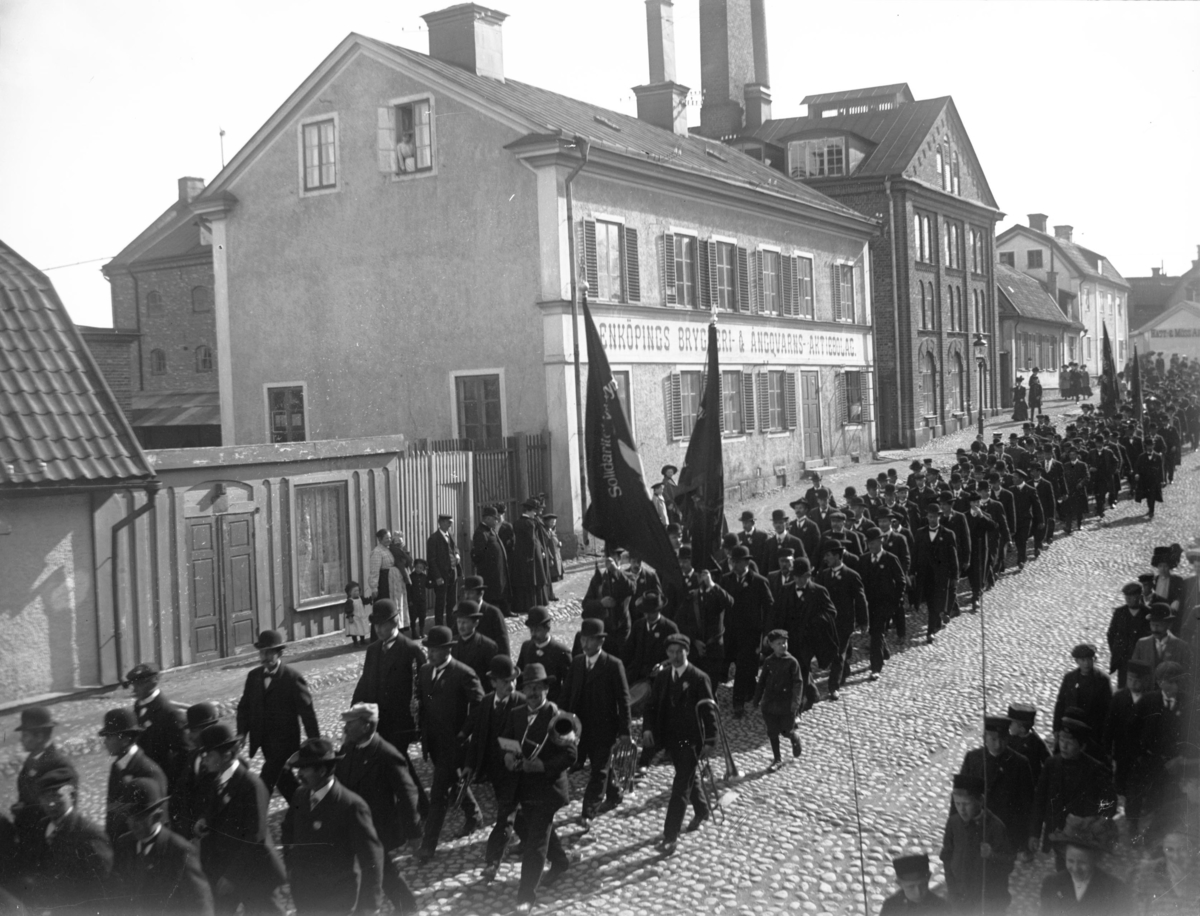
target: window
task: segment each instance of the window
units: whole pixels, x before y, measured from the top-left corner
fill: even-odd
[[[336,142],[335,119],[329,119],[303,124],[304,168],[304,190],[314,190],[336,187]]]
[[[798,299],[799,317],[812,319],[814,315],[813,272],[813,259],[806,257],[798,257],[796,261],[797,267]]]
[[[1187,301],[1194,302],[1200,301],[1200,283],[1190,283],[1186,289],[1186,297]]]
[[[956,149],[952,154],[952,192],[955,196],[960,195],[960,180],[959,159]]]
[[[163,306],[161,294],[156,290],[151,290],[146,294],[145,303],[147,312],[153,314],[163,312]]]
[[[1004,265],[1015,268],[1015,251],[999,252],[999,262]]]
[[[971,257],[971,271],[977,274],[985,274],[984,234],[982,230],[971,228],[970,233]]]
[[[982,291],[977,289],[973,291],[973,301],[974,327],[976,331],[982,332],[984,329],[984,297]]]
[[[268,407],[271,443],[278,443],[298,441],[306,441],[305,399],[303,386],[267,387]]]
[[[944,254],[944,264],[947,268],[962,269],[962,249],[961,226],[956,222],[946,221],[943,226]]]
[[[1067,338],[1067,345],[1068,361],[1075,361],[1076,357],[1076,337],[1072,335]]]
[[[298,581],[298,599],[300,603],[340,596],[345,583],[351,579],[349,541],[348,496],[345,483],[297,485],[295,491],[296,566]]]
[[[203,286],[198,286],[191,289],[192,312],[208,312],[212,310],[212,294],[210,288]]]
[[[772,370],[765,373],[767,396],[767,412],[768,428],[773,431],[780,431],[786,429],[786,397],[785,390],[786,372],[778,370]]]
[[[962,286],[955,287],[954,306],[958,316],[958,330],[963,331],[967,331],[967,317],[964,303]]]
[[[833,298],[833,317],[835,321],[846,321],[851,323],[855,321],[854,269],[851,265],[838,264],[833,266],[832,288]]]
[[[722,411],[722,431],[727,435],[738,435],[746,432],[743,422],[743,408],[742,372],[736,371],[722,371],[721,376]]]
[[[433,164],[430,107],[430,101],[426,99],[402,104],[395,106],[395,130],[396,170],[399,174],[430,170]]]
[[[166,360],[165,351],[161,349],[153,349],[150,354],[150,370],[152,375],[162,375],[166,373]]]
[[[735,247],[732,243],[718,242],[716,246],[717,278],[717,304],[720,309],[731,311],[736,308],[737,301],[735,289],[736,277]]]
[[[857,425],[863,423],[863,396],[862,373],[858,371],[848,371],[841,374],[841,379],[844,407],[842,418],[843,425]]]
[[[458,437],[472,440],[495,439],[503,436],[502,421],[500,375],[461,375],[455,377],[455,386],[457,406]]]
[[[686,371],[679,373],[680,386],[679,415],[682,426],[682,438],[689,438],[694,427],[699,408],[702,391],[702,373],[697,371]]]
[[[936,166],[939,174],[939,178],[943,183],[943,189],[945,189],[944,172],[944,162],[942,149],[939,144],[936,153]]]
[[[780,271],[780,256],[778,252],[768,251],[760,252],[762,269],[761,276],[761,294],[762,312],[766,314],[777,315],[781,314],[782,294]]]
[[[925,282],[919,282],[920,290],[920,301],[921,305],[920,318],[920,327],[923,329],[932,329],[932,307]]]
[[[933,416],[937,414],[936,380],[936,364],[932,353],[927,352],[921,367],[922,405],[922,412],[924,416]]]
[[[640,273],[637,231],[613,220],[596,220],[584,219],[583,226],[585,272],[593,300],[640,302]],[[675,291],[674,260],[674,245],[673,240],[660,261],[668,301],[674,301]]]
[[[953,388],[953,407],[956,412],[966,412],[966,380],[964,363],[961,354],[955,353],[952,378]]]
[[[201,345],[196,347],[195,354],[195,371],[198,373],[204,373],[211,372],[213,368],[213,360],[211,348],[206,345]]]
[[[693,307],[698,306],[697,291],[697,239],[682,235],[674,235],[675,279],[676,300],[678,304]]]
[[[788,142],[789,174],[796,179],[837,176],[846,175],[845,160],[845,139],[841,137],[827,137]]]
[[[1032,249],[1027,251],[1027,268],[1032,269],[1041,269],[1043,266],[1043,251],[1039,249]]]
[[[952,191],[953,187],[952,183],[950,142],[948,136],[944,138],[943,147],[943,152],[941,160],[942,172],[942,189],[946,191]]]
[[[622,294],[622,281],[620,247],[620,236],[621,226],[616,223],[597,221],[596,226],[596,253],[598,276],[598,284],[595,288],[596,297],[601,300],[620,301]]]
[[[617,388],[618,400],[622,409],[631,433],[633,432],[633,423],[632,406],[630,398],[630,372],[626,370],[614,371],[611,375]]]
[[[916,260],[922,263],[933,264],[932,244],[932,216],[919,213],[914,216],[914,249]]]

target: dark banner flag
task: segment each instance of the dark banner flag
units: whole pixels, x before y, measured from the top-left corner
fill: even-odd
[[[1117,373],[1110,340],[1107,330],[1106,323],[1102,323],[1102,357],[1100,387],[1100,411],[1103,416],[1113,417],[1119,413],[1120,396],[1117,379]]]
[[[590,502],[583,518],[583,527],[610,547],[619,547],[641,555],[645,562],[657,571],[664,587],[682,588],[682,572],[666,531],[649,497],[640,459],[637,453],[603,346],[586,302],[583,306],[588,358],[587,402],[585,412],[585,451]]]
[[[721,540],[727,529],[724,511],[724,489],[721,415],[720,376],[716,324],[715,319],[708,328],[707,376],[678,483],[675,502],[690,536],[694,567],[716,569],[721,558]]]
[[[1140,363],[1138,352],[1136,346],[1134,347],[1130,383],[1130,397],[1136,420],[1140,427],[1143,421],[1143,400]]]

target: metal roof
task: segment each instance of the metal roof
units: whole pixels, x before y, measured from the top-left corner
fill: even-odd
[[[219,393],[215,391],[203,392],[176,392],[153,394],[135,394],[132,399],[130,418],[133,427],[147,427],[193,425],[220,425]]]
[[[0,490],[118,484],[152,479],[154,475],[129,425],[47,276],[0,240]]]
[[[801,104],[816,105],[839,101],[848,101],[865,98],[874,98],[902,94],[909,103],[915,100],[906,82],[896,84],[809,95],[802,99]]]
[[[1002,264],[995,264],[995,275],[997,291],[1003,301],[1007,302],[1019,317],[1058,324],[1080,329],[1083,325],[1064,314],[1053,298],[1037,279]]]

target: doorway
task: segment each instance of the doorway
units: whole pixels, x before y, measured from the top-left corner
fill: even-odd
[[[821,431],[821,413],[819,395],[819,371],[802,371],[800,375],[803,441],[805,462],[823,458],[823,451]]]
[[[188,523],[188,538],[192,604],[192,648],[195,661],[239,654],[253,648],[257,616],[255,570],[254,514],[244,513],[190,519]]]

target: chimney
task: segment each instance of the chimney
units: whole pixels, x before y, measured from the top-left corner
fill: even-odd
[[[1028,219],[1030,228],[1038,232],[1044,233],[1046,232],[1048,216],[1045,214],[1029,214]]]
[[[688,88],[675,82],[675,53],[673,11],[673,0],[646,0],[647,32],[649,59],[650,83],[632,88],[638,100],[638,119],[683,136],[688,134],[686,103]]]
[[[751,0],[700,0],[701,67],[703,98],[699,134],[714,139],[721,139],[741,133],[746,122],[744,104],[747,84],[760,85],[756,67],[751,8]],[[765,20],[763,35],[765,47]]]
[[[1072,241],[1073,227],[1069,225],[1055,225],[1054,229],[1055,238],[1070,242]]]
[[[750,0],[752,47],[754,62],[754,83],[744,86],[745,116],[745,125],[748,130],[755,130],[771,119],[771,104],[767,34],[764,0]]]
[[[1161,279],[1161,267],[1152,267],[1152,278],[1157,279]]]
[[[422,16],[428,27],[430,57],[462,68],[482,76],[504,82],[502,35],[501,27],[508,14],[468,2]]]
[[[178,190],[178,199],[180,203],[189,203],[193,200],[203,191],[205,184],[203,179],[195,177],[182,177],[177,180]]]

